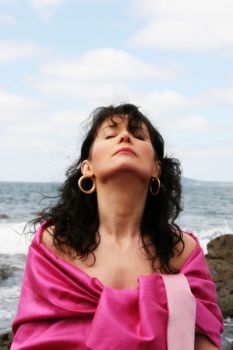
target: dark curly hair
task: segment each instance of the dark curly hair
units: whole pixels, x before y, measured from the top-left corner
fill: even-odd
[[[155,271],[155,263],[157,258],[159,258],[160,264],[160,272],[173,273],[179,272],[171,267],[169,263],[171,257],[176,253],[181,254],[184,248],[184,243],[182,237],[182,231],[175,222],[181,210],[181,175],[180,164],[177,159],[164,156],[164,141],[160,133],[140,111],[137,107],[131,104],[122,104],[118,106],[111,106],[97,108],[92,114],[88,124],[88,129],[82,145],[80,158],[66,170],[66,181],[59,187],[59,194],[56,203],[45,209],[39,217],[31,221],[35,226],[39,223],[44,223],[44,229],[54,225],[53,239],[54,245],[60,249],[63,249],[64,245],[71,248],[79,258],[85,260],[89,254],[93,254],[95,264],[95,256],[94,252],[100,242],[100,234],[98,233],[99,221],[96,192],[88,195],[82,192],[77,185],[78,179],[82,176],[81,169],[81,165],[82,161],[89,158],[91,147],[96,137],[99,128],[105,120],[111,119],[112,123],[116,123],[113,117],[120,116],[127,116],[127,129],[133,135],[142,133],[142,124],[145,124],[149,132],[150,137],[155,153],[156,159],[161,162],[161,173],[160,177],[161,187],[158,196],[153,196],[148,192],[140,229],[143,247],[149,260],[151,261],[152,267]],[[178,252],[177,245],[181,241],[182,249]],[[149,244],[145,242],[145,237],[149,237],[150,241]],[[149,249],[152,247],[156,249]]]

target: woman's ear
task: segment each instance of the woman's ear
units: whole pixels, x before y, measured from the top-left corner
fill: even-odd
[[[158,178],[160,178],[162,171],[162,165],[161,161],[156,160],[154,165],[154,169],[153,174],[152,176]]]
[[[92,176],[93,174],[93,173],[91,169],[91,165],[89,160],[84,160],[81,164],[81,171],[83,175],[88,175]]]

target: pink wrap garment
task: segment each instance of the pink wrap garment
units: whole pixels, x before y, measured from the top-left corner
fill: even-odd
[[[29,250],[17,314],[13,324],[14,339],[11,350],[127,350],[194,350],[195,331],[206,335],[216,346],[220,348],[220,334],[223,330],[221,313],[216,302],[216,293],[199,242],[177,275],[165,275],[156,272],[148,275],[138,277],[138,287],[120,290],[104,286],[98,279],[91,276],[71,264],[57,257],[41,243],[41,235],[43,231],[43,224],[38,229]]]

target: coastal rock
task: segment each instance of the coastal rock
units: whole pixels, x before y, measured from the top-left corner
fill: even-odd
[[[6,265],[0,265],[0,282],[8,278],[12,275],[13,271],[14,270],[10,267]]]
[[[223,259],[233,264],[233,234],[226,234],[224,235],[218,236],[218,237],[210,241],[207,246],[208,253],[208,257],[215,259],[220,258],[218,259]]]
[[[11,330],[6,330],[8,331],[5,331],[1,333],[0,334],[0,349],[2,350],[6,350],[10,349],[10,347],[12,339],[12,334]]]
[[[41,216],[44,214],[44,211],[34,211],[36,212],[31,212],[32,215],[40,217]]]
[[[0,214],[0,219],[8,219],[10,217],[6,214]]]
[[[206,258],[210,272],[215,283],[218,297],[218,302],[224,317],[230,321],[225,320],[224,325],[224,332],[222,336],[222,350],[233,350],[233,323],[231,317],[233,317],[233,234],[225,234],[214,239],[210,241],[207,245],[207,253]]]
[[[207,246],[207,253],[206,258],[209,268],[211,274],[216,286],[218,297],[218,301],[224,317],[233,317],[233,234],[225,234],[214,239],[209,242]]]

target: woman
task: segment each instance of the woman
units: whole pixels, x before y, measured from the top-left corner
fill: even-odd
[[[216,293],[201,249],[196,237],[190,233],[183,232],[174,222],[181,210],[180,201],[181,193],[179,161],[164,156],[164,139],[135,105],[124,104],[116,107],[110,106],[97,109],[94,113],[90,127],[82,146],[80,159],[67,172],[67,179],[62,187],[58,202],[39,218],[40,225],[29,250],[17,316],[13,324],[14,338],[12,350],[30,349],[57,350],[91,349],[96,350],[110,349],[171,350],[215,350],[220,348],[220,334],[222,330],[222,317],[216,302]]]

